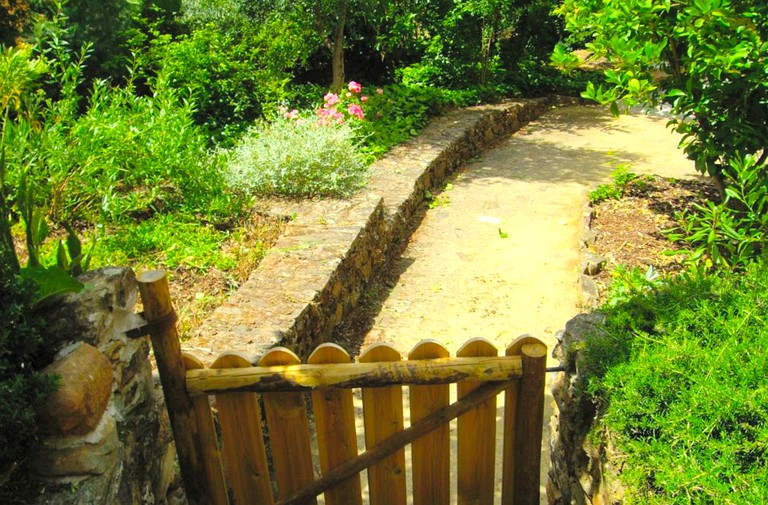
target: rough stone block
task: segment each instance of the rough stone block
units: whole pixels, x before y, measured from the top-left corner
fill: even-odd
[[[51,396],[42,414],[50,433],[54,435],[83,435],[90,432],[95,428],[105,411],[112,391],[113,371],[110,361],[96,348],[88,344],[81,344],[70,353],[58,359],[44,370],[47,374],[60,376],[60,386]]]
[[[108,475],[114,468],[120,456],[120,445],[114,416],[108,412],[102,417],[96,429],[86,436],[52,437],[44,440],[32,461],[32,468],[35,473],[45,478],[76,480],[91,476]]]

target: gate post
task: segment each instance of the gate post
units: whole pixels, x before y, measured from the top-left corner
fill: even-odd
[[[178,455],[181,474],[187,499],[191,505],[204,505],[209,503],[204,483],[206,482],[202,453],[198,444],[198,427],[193,411],[192,401],[186,390],[184,366],[176,326],[176,317],[170,297],[167,279],[164,272],[155,270],[141,273],[137,276],[137,280],[159,373]]]
[[[517,425],[515,445],[516,458],[517,462],[514,478],[515,486],[514,505],[539,505],[540,496],[541,441],[542,443],[545,378],[546,372],[546,347],[542,344],[531,343],[523,345],[521,351],[523,370],[523,375],[520,381],[517,403]]]

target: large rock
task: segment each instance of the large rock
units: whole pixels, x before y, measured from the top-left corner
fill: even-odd
[[[86,436],[50,437],[42,441],[41,446],[32,463],[32,467],[37,474],[47,479],[62,479],[70,481],[112,473],[119,459],[120,444],[118,438],[115,418],[111,413],[107,413],[95,429]]]
[[[59,387],[51,396],[43,414],[46,425],[51,435],[66,436],[87,434],[95,428],[101,419],[108,405],[112,389],[113,370],[110,361],[96,348],[88,344],[81,344],[70,353],[58,359],[45,369],[46,373],[60,376]]]

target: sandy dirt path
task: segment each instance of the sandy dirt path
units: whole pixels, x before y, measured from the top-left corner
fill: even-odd
[[[578,268],[582,218],[589,190],[609,179],[617,164],[628,163],[632,171],[679,178],[696,176],[692,165],[677,147],[679,139],[666,128],[667,118],[628,114],[615,120],[603,109],[592,107],[556,108],[509,137],[458,173],[428,212],[395,267],[401,277],[390,292],[362,346],[388,341],[405,353],[422,338],[434,338],[444,343],[453,354],[469,338],[483,336],[502,349],[519,335],[529,333],[545,341],[551,352],[557,331],[563,328],[567,320],[579,313]],[[542,483],[544,487],[549,458],[547,449],[543,455]],[[545,424],[552,414],[552,400],[548,397]],[[550,438],[545,426],[545,446]]]

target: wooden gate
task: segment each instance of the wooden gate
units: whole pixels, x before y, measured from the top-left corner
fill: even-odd
[[[139,275],[139,286],[171,422],[186,494],[191,504],[311,504],[323,493],[327,505],[355,505],[363,503],[359,472],[367,468],[370,499],[372,505],[395,505],[407,503],[407,478],[411,479],[413,504],[438,505],[451,503],[449,421],[457,418],[457,503],[492,505],[495,493],[496,395],[504,392],[501,504],[538,505],[546,349],[535,337],[521,337],[507,347],[503,356],[485,339],[470,339],[452,358],[444,346],[429,340],[420,342],[403,362],[400,352],[387,345],[374,345],[361,353],[356,363],[336,344],[321,344],[304,363],[288,349],[276,348],[266,353],[255,366],[243,356],[232,352],[221,354],[209,368],[192,356],[181,354],[166,278],[160,271]],[[358,452],[353,388],[361,389],[365,452]],[[404,424],[403,385],[409,386],[410,426]],[[320,468],[317,476],[312,463],[313,431]],[[404,446],[411,444],[411,464],[406,466]],[[451,383],[456,383],[456,402],[449,403]],[[312,412],[307,409],[306,396],[311,398]]]

